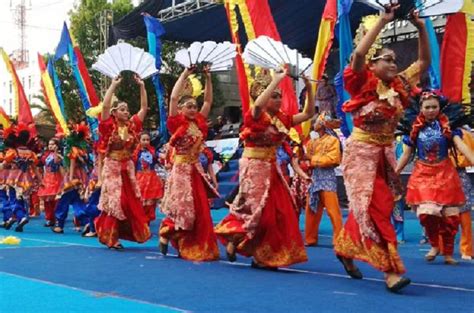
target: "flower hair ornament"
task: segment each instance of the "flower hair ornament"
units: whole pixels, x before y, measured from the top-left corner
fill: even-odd
[[[250,95],[254,101],[258,98],[259,95],[263,93],[263,92],[270,84],[272,80],[272,77],[269,70],[263,69],[261,69],[255,76],[254,80],[253,81],[250,86]],[[276,91],[281,93],[281,92],[278,88]]]
[[[190,96],[194,98],[195,98],[199,97],[202,93],[203,91],[203,87],[201,81],[195,76],[197,75],[191,74],[185,81],[185,82],[183,90],[179,93],[180,98],[181,98],[185,96]]]

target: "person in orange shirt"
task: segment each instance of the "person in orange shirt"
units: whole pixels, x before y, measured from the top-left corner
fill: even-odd
[[[470,179],[465,168],[473,165],[468,161],[466,157],[456,150],[455,153],[452,149],[450,155],[452,163],[456,166],[461,181],[464,193],[466,198],[466,202],[464,206],[460,208],[460,215],[459,213],[461,230],[460,248],[461,258],[464,260],[472,260],[473,258],[472,224],[471,219],[471,211],[474,203],[470,199],[470,195],[472,188]],[[474,138],[470,132],[464,129],[461,129],[462,133],[462,138],[466,145],[472,150],[474,150]],[[442,243],[440,247],[442,251]]]
[[[332,121],[328,115],[321,114],[315,122],[313,127],[314,131],[318,133],[319,137],[308,142],[306,155],[309,160],[313,170],[312,175],[312,182],[309,188],[309,200],[307,203],[305,213],[305,244],[308,246],[316,246],[318,242],[318,231],[324,208],[329,216],[333,227],[333,242],[336,237],[342,228],[342,216],[337,196],[337,182],[335,168],[341,163],[341,145],[337,135],[333,132],[329,126]]]

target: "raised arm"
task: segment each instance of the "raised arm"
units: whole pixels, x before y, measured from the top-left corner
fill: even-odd
[[[205,79],[204,100],[203,105],[200,112],[205,118],[207,118],[210,112],[213,100],[213,90],[212,83],[211,74],[209,70],[209,67],[205,67],[204,71],[205,75]]]
[[[413,147],[405,145],[405,148],[402,155],[398,161],[397,168],[396,166],[395,172],[398,176],[399,175],[408,163],[414,150],[413,151]]]
[[[178,113],[178,103],[180,96],[181,91],[184,89],[186,80],[190,74],[192,74],[194,69],[192,67],[191,69],[185,68],[181,75],[179,77],[174,86],[171,94],[170,101],[169,116],[176,116]]]
[[[411,14],[411,21],[413,25],[417,28],[419,33],[418,46],[418,51],[419,57],[417,61],[420,67],[420,74],[427,70],[430,65],[431,61],[431,55],[430,51],[428,35],[426,29],[424,20],[419,17],[419,12],[414,10]]]
[[[275,72],[275,73],[271,82],[267,87],[257,98],[252,109],[252,115],[254,119],[258,119],[263,111],[266,105],[270,99],[273,92],[278,86],[281,81],[285,78],[288,72],[287,69],[281,69],[283,70]]]
[[[297,125],[312,118],[314,116],[315,112],[315,98],[313,94],[313,89],[310,82],[309,81],[306,77],[303,77],[307,92],[307,101],[305,106],[303,110],[303,112],[296,114],[293,116],[293,125]]]
[[[103,110],[101,115],[101,119],[104,120],[108,119],[110,116],[110,112],[112,104],[112,99],[115,92],[116,88],[120,83],[123,77],[119,76],[112,80],[111,84],[107,90],[103,101]]]
[[[359,72],[363,71],[366,62],[365,58],[368,52],[375,41],[378,35],[385,26],[388,23],[394,19],[395,11],[401,6],[398,4],[393,4],[386,7],[386,11],[382,13],[379,18],[375,24],[364,36],[354,51],[351,63],[351,67],[355,72]]]
[[[148,103],[147,94],[144,81],[137,75],[134,75],[134,79],[139,86],[140,90],[140,109],[138,113],[137,114],[138,118],[143,122],[145,119],[148,109]]]

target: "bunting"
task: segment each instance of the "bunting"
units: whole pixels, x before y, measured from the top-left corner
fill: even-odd
[[[8,71],[12,77],[12,86],[14,94],[15,106],[14,112],[12,115],[17,117],[18,122],[26,125],[30,128],[31,136],[37,136],[37,132],[29,103],[16,71],[11,61],[5,51],[0,47],[0,52],[5,63]]]
[[[56,95],[54,86],[50,76],[47,70],[43,57],[38,52],[38,64],[40,69],[41,77],[41,84],[43,91],[44,96],[48,107],[52,113],[60,131],[67,136],[69,134],[69,130],[67,124],[63,115]]]

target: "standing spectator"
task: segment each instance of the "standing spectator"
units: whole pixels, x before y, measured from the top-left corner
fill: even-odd
[[[325,113],[331,116],[331,117],[335,117],[335,107],[337,99],[337,94],[335,89],[333,85],[329,83],[329,79],[327,75],[323,74],[321,83],[318,85],[316,95],[316,104],[319,109],[319,113]]]

